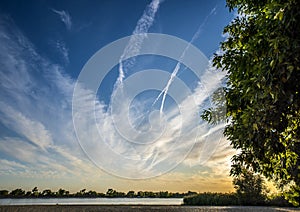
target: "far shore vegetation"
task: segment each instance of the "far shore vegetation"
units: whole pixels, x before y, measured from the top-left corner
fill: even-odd
[[[262,177],[246,169],[244,169],[241,176],[233,178],[233,183],[236,190],[235,192],[227,193],[216,193],[208,192],[200,193],[189,191],[184,193],[163,191],[156,192],[150,191],[140,191],[136,192],[132,190],[127,192],[122,192],[109,188],[106,193],[101,193],[91,190],[90,191],[83,189],[75,193],[71,193],[67,190],[61,188],[56,191],[46,189],[40,192],[36,186],[30,191],[26,191],[20,188],[15,189],[11,191],[5,190],[0,190],[0,198],[183,198],[183,205],[220,206],[248,205],[255,206],[269,206],[292,207],[293,205],[286,200],[282,194],[270,195],[268,190],[265,185]]]
[[[61,188],[57,191],[53,191],[49,189],[46,189],[40,192],[36,186],[30,191],[26,191],[20,188],[15,189],[11,191],[5,190],[0,190],[0,198],[182,198],[186,196],[192,196],[198,194],[195,192],[189,191],[185,193],[180,193],[178,192],[174,193],[166,191],[152,192],[154,191],[139,191],[137,192],[133,191],[123,192],[117,191],[113,189],[108,189],[106,193],[96,192],[97,191],[83,189],[75,193],[71,193],[67,190]]]

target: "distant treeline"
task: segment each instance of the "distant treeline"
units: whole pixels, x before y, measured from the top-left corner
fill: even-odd
[[[26,191],[20,188],[15,189],[11,191],[5,190],[0,190],[0,198],[95,198],[99,197],[106,198],[182,198],[186,196],[196,195],[196,192],[189,191],[185,193],[180,193],[178,192],[174,193],[166,191],[153,192],[151,191],[137,191],[139,192],[132,191],[128,191],[127,193],[114,190],[115,189],[108,189],[106,193],[100,193],[92,190],[88,191],[85,188],[75,193],[71,193],[67,190],[61,188],[57,191],[53,191],[49,189],[46,189],[40,192],[36,186],[30,191]]]

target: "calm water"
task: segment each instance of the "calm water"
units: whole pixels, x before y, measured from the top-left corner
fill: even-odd
[[[52,198],[46,199],[0,199],[0,205],[53,205],[57,204],[64,205],[120,205],[180,205],[184,202],[182,198]]]

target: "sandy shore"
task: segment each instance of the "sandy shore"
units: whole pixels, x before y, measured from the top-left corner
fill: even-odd
[[[199,206],[147,206],[143,205],[139,206],[131,205],[75,205],[29,205],[13,206],[9,205],[5,206],[0,206],[0,211],[5,211],[9,212],[11,211],[15,212],[22,211],[28,212],[41,211],[45,212],[50,211],[68,212],[79,211],[106,211],[111,212],[120,211],[124,212],[135,211],[149,211],[154,212],[152,211],[179,212],[198,212],[211,211],[209,212],[218,211],[225,211],[231,212],[240,211],[244,212],[259,211],[263,212],[282,211],[289,212],[296,211],[300,211],[300,209],[287,208],[269,207],[238,207],[240,206],[232,207],[217,207],[205,206],[207,207]]]

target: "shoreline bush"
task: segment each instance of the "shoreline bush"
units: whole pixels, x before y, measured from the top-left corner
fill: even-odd
[[[240,199],[237,193],[220,193],[204,192],[206,193],[201,193],[194,195],[184,197],[183,202],[184,205],[203,206],[267,206],[288,207],[295,207],[290,203],[281,195],[275,195],[268,197],[265,198],[260,201],[255,202],[255,204],[250,198],[248,202],[247,199]]]

